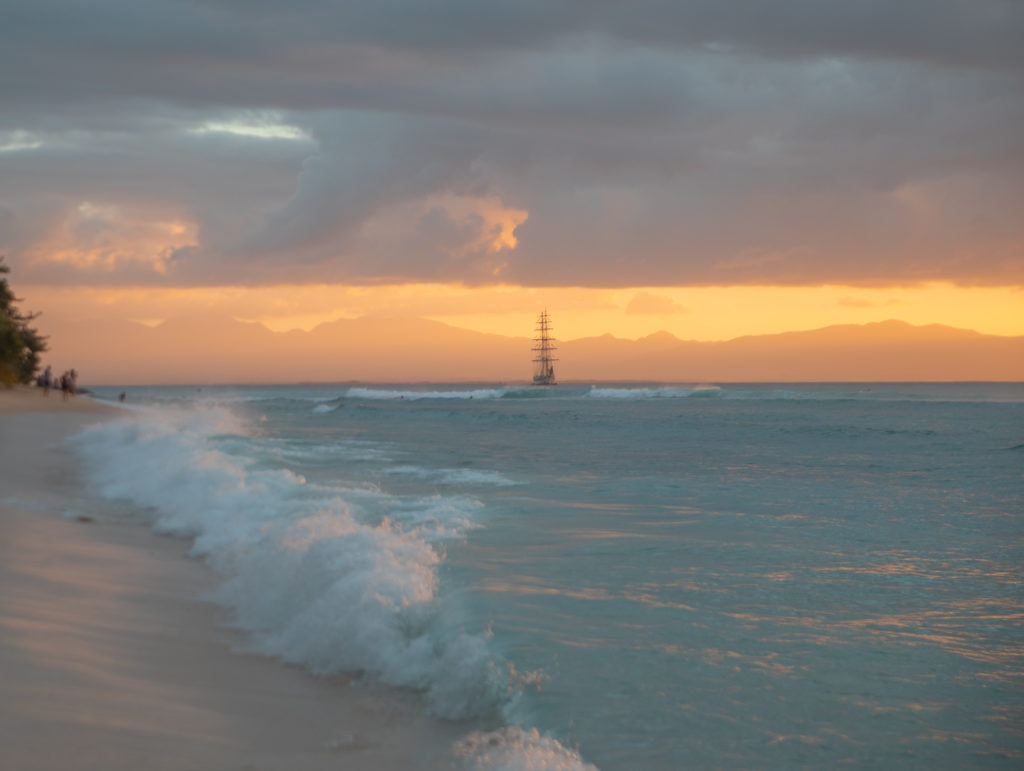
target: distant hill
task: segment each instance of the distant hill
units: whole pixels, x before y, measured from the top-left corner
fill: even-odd
[[[999,337],[939,325],[917,326],[892,320],[862,325],[837,325],[816,330],[757,336],[746,336],[723,342],[668,341],[664,333],[614,347],[602,338],[573,341],[563,345],[564,358],[587,373],[585,377],[600,379],[623,379],[625,371],[635,373],[635,379],[662,379],[688,381],[753,382],[824,381],[936,381],[979,380],[1024,381],[1024,337]]]
[[[287,383],[305,381],[526,381],[531,373],[531,340],[480,333],[418,318],[368,317],[324,323],[310,331],[273,332],[260,324],[243,322],[224,316],[175,318],[153,327],[127,322],[83,322],[45,329],[51,349],[44,359],[58,369],[75,366],[86,383]],[[558,378],[564,380],[715,382],[1024,380],[1024,337],[999,337],[939,325],[915,326],[897,320],[861,325],[839,325],[808,331],[743,337],[721,342],[683,341],[664,331],[633,341],[608,335],[559,342]]]

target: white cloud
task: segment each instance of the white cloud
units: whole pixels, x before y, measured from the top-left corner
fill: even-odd
[[[43,146],[42,138],[32,132],[24,131],[10,131],[8,132],[0,132],[0,153],[9,153],[37,149]]]
[[[279,139],[303,141],[312,141],[310,135],[298,126],[277,122],[272,119],[264,120],[256,120],[243,118],[226,121],[208,121],[197,127],[189,129],[190,133],[200,134],[221,133],[266,139]]]

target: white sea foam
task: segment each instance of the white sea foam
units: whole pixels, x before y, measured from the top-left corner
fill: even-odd
[[[718,386],[708,385],[687,388],[673,387],[668,386],[662,387],[621,388],[592,386],[586,395],[591,398],[614,399],[684,398],[696,396],[709,396],[721,392]]]
[[[413,465],[395,465],[382,470],[388,474],[407,475],[453,485],[477,485],[514,486],[516,482],[497,472],[487,470],[464,468],[451,468],[431,469]]]
[[[445,541],[460,538],[468,531],[481,526],[474,517],[484,505],[478,500],[469,496],[451,495],[435,495],[428,497],[414,498],[410,500],[395,500],[390,508],[389,518],[392,522],[400,524],[407,529],[413,529],[419,537],[428,542]]]
[[[253,452],[287,463],[295,462],[305,464],[328,463],[336,463],[344,461],[382,461],[390,458],[391,448],[383,444],[356,439],[339,439],[332,441],[323,441],[316,444],[269,437],[259,437],[256,441],[259,447],[253,447]]]
[[[353,387],[344,392],[346,398],[392,400],[453,399],[492,399],[501,398],[510,392],[508,388],[496,388],[465,390],[424,391],[408,390],[396,390]]]
[[[469,495],[398,496],[371,489],[349,491],[339,487],[307,484],[303,476],[284,469],[263,469],[253,460],[259,446],[275,444],[275,439],[246,437],[244,425],[228,409],[208,405],[191,410],[149,410],[89,428],[73,440],[91,480],[105,497],[127,500],[150,515],[157,531],[195,538],[192,550],[227,577],[210,598],[233,609],[236,626],[251,633],[253,649],[319,673],[360,672],[388,684],[420,690],[434,715],[454,719],[516,713],[523,685],[539,681],[539,673],[518,673],[492,650],[489,632],[473,632],[457,606],[440,594],[438,572],[446,545],[476,527],[482,503]],[[594,769],[552,738],[516,727],[488,734],[472,734],[452,748],[466,768],[486,770],[553,769],[580,771]],[[462,481],[496,481],[475,469],[442,469],[442,473],[463,475]]]
[[[91,479],[106,497],[126,499],[150,512],[158,531],[195,538],[193,552],[229,576],[214,598],[234,609],[239,627],[253,632],[256,649],[322,673],[360,670],[387,683],[425,691],[432,712],[444,717],[463,718],[500,709],[509,700],[510,669],[493,655],[486,635],[462,631],[456,612],[438,597],[439,544],[461,536],[472,523],[473,504],[459,498],[411,501],[377,522],[339,496],[325,502],[322,489],[311,497],[301,476],[286,470],[261,470],[250,467],[246,458],[229,455],[210,446],[214,436],[243,430],[231,413],[218,407],[190,411],[155,411],[95,426],[75,439]]]
[[[510,726],[497,731],[473,733],[458,742],[453,749],[456,757],[468,771],[597,771],[596,767],[583,761],[578,753],[567,748],[554,739],[540,734],[536,729],[527,730]]]

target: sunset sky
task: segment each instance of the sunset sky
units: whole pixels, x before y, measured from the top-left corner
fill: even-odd
[[[540,308],[550,310],[564,339],[607,333],[636,338],[664,328],[682,338],[703,340],[894,318],[917,324],[940,323],[1001,335],[1024,335],[1024,6],[1017,0],[911,0],[824,2],[813,0],[538,1],[418,0],[0,0],[0,246],[26,310],[43,311],[39,326],[78,319],[129,319],[154,324],[177,315],[216,311],[283,331],[333,319],[382,314],[421,316],[481,331],[528,336]]]

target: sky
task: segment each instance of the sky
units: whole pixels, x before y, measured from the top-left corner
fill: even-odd
[[[589,0],[67,0],[0,0],[0,247],[25,307],[52,321],[119,317],[154,324],[177,315],[214,310],[280,331],[365,315],[410,314],[484,331],[529,335],[539,309],[550,310],[560,337],[608,333],[635,338],[663,329],[686,339],[712,339],[890,318],[963,327],[1000,335],[1024,335],[1024,4],[1018,0]]]

